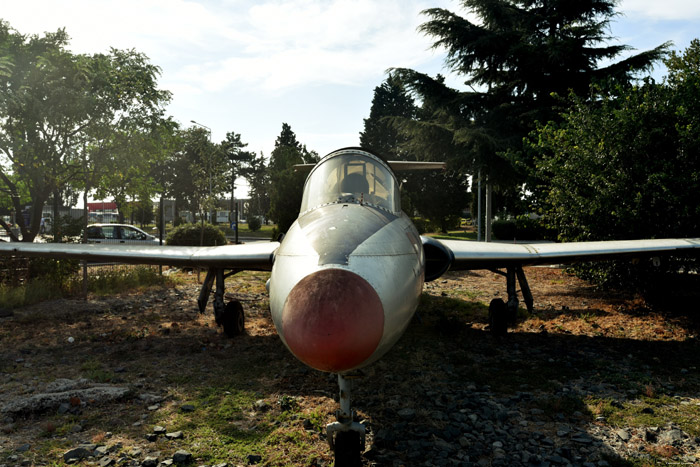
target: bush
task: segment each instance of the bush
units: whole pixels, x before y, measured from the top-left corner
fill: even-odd
[[[438,230],[437,226],[427,219],[417,217],[411,219],[414,225],[418,231],[420,235],[430,232],[434,232]]]
[[[497,220],[492,223],[492,232],[495,238],[502,240],[512,240],[516,238],[516,224],[514,220]]]
[[[202,245],[207,246],[223,245],[227,243],[226,237],[220,229],[213,225],[208,223],[203,225],[199,223],[197,224],[185,224],[177,227],[169,234],[166,240],[166,244],[170,245],[185,246],[200,246],[200,241],[202,237],[202,226],[204,230]]]
[[[255,232],[261,229],[261,222],[259,218],[255,216],[251,216],[248,220],[248,227],[250,231]]]
[[[63,287],[67,280],[79,270],[80,266],[80,261],[63,259],[59,260],[48,258],[32,258],[29,262],[29,279],[42,279],[51,282],[59,287]]]
[[[173,221],[173,227],[177,227],[186,223],[186,222],[182,217],[176,216]]]
[[[493,235],[500,240],[552,240],[556,238],[556,232],[546,227],[542,219],[532,219],[525,215],[513,219],[507,220],[499,220],[494,222],[492,226]]]

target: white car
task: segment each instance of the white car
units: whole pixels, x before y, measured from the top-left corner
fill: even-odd
[[[88,243],[105,243],[112,244],[119,243],[159,245],[159,239],[151,235],[132,225],[120,224],[92,224],[87,227],[87,233]]]

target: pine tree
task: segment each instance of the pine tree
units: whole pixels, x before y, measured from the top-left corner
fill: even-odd
[[[462,0],[463,6],[478,17],[478,23],[444,9],[429,9],[423,12],[430,18],[419,30],[435,38],[434,47],[447,49],[447,67],[465,78],[472,91],[459,92],[422,73],[407,69],[395,69],[394,74],[423,100],[429,100],[436,110],[422,124],[424,130],[428,123],[451,132],[461,155],[461,166],[474,172],[481,167],[495,178],[508,178],[507,172],[511,162],[503,159],[503,154],[518,155],[523,137],[535,127],[536,121],[544,122],[557,118],[555,95],[566,96],[571,92],[584,96],[591,84],[628,84],[638,74],[647,70],[667,52],[668,43],[603,67],[598,65],[617,57],[631,47],[623,45],[606,45],[610,21],[615,15],[616,0]],[[414,135],[422,129],[413,127]]]
[[[406,143],[407,137],[399,132],[388,117],[400,117],[412,120],[416,115],[416,108],[414,100],[396,77],[391,76],[375,89],[369,117],[364,120],[364,129],[360,134],[360,146],[389,159],[399,160],[406,159],[402,146]]]

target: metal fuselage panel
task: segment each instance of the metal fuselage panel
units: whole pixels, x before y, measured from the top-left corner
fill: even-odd
[[[384,313],[384,326],[381,339],[373,354],[355,368],[363,367],[378,359],[390,349],[402,335],[416,310],[423,286],[425,261],[419,235],[412,223],[405,215],[393,215],[377,208],[355,204],[333,204],[310,211],[301,216],[289,230],[276,254],[270,281],[270,303],[272,318],[279,334],[285,344],[282,314],[285,303],[292,289],[304,278],[322,269],[342,269],[358,275],[370,284],[380,298]]]

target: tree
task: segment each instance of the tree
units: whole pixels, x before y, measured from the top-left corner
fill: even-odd
[[[254,159],[255,154],[251,152],[243,150],[248,144],[241,141],[241,135],[234,132],[228,132],[225,139],[220,145],[228,164],[226,176],[230,182],[231,200],[231,216],[233,216],[235,191],[235,182],[237,178],[241,176],[245,177],[248,173],[250,163]]]
[[[408,137],[402,130],[403,126],[413,124],[420,125],[420,118],[429,104],[424,102],[422,107],[418,108],[402,83],[394,76],[390,75],[381,85],[375,88],[369,118],[364,120],[364,131],[360,133],[361,146],[377,152],[386,159],[395,160],[445,160],[444,155],[440,153],[440,146],[435,138],[424,145],[430,148],[430,153],[422,153],[423,141],[419,142]],[[402,209],[412,215],[420,215],[431,220],[445,232],[459,214],[467,205],[465,177],[454,171],[442,173],[426,173],[410,172],[401,174],[401,199]]]
[[[111,50],[109,54],[75,55],[67,51],[68,37],[64,30],[46,34],[42,37],[21,35],[2,22],[0,26],[0,113],[4,117],[0,122],[0,152],[4,160],[0,164],[0,181],[16,212],[21,211],[24,204],[31,204],[29,227],[19,223],[23,241],[32,241],[39,230],[43,206],[51,195],[58,200],[60,192],[71,186],[79,186],[87,181],[88,151],[93,155],[96,148],[109,146],[111,135],[139,126],[162,114],[162,106],[169,98],[169,93],[157,89],[155,84],[159,69],[149,63],[145,56],[134,51]],[[26,190],[27,198],[21,196],[22,187]],[[9,227],[1,220],[0,225],[9,231]]]
[[[178,137],[179,142],[175,146],[175,151],[171,158],[173,180],[172,189],[178,206],[183,206],[192,212],[198,212],[203,223],[207,213],[214,209],[218,195],[226,191],[229,187],[229,181],[226,171],[229,162],[220,146],[212,143],[208,131],[203,128],[193,127],[179,132]]]
[[[439,228],[441,232],[445,233],[449,230],[459,228],[461,213],[468,204],[467,192],[469,187],[467,177],[459,172],[449,171],[444,172],[432,171],[422,171],[415,174],[406,184],[406,189],[411,191],[413,206],[424,218],[428,219]]]
[[[360,146],[377,153],[388,160],[406,160],[409,156],[405,154],[405,145],[408,138],[396,128],[389,117],[399,117],[407,119],[415,119],[417,110],[414,101],[400,81],[395,77],[390,75],[381,85],[375,88],[369,117],[364,120],[364,129],[360,134]]]
[[[253,153],[253,157],[250,161],[248,169],[245,175],[249,185],[250,205],[250,214],[254,216],[267,216],[270,209],[270,175],[269,170],[266,164],[264,155],[257,156]]]
[[[289,125],[283,123],[282,131],[275,144],[275,148],[271,155],[269,167],[271,184],[270,189],[270,207],[269,216],[277,225],[277,231],[281,233],[286,232],[296,219],[302,199],[305,176],[303,172],[295,171],[293,166],[297,164],[314,163],[319,160],[317,153],[313,151],[309,151],[297,141],[296,136]]]
[[[409,69],[396,69],[393,73],[423,100],[430,103],[432,114],[423,118],[420,125],[407,126],[412,135],[434,131],[449,132],[456,147],[454,152],[457,166],[472,173],[482,170],[490,180],[502,180],[503,189],[513,190],[522,185],[525,175],[524,168],[533,165],[522,153],[522,140],[535,126],[536,121],[544,122],[557,118],[557,102],[552,95],[568,95],[569,89],[581,96],[587,94],[590,83],[627,84],[639,73],[646,70],[665,53],[668,43],[603,67],[599,64],[613,59],[630,47],[622,45],[605,46],[610,19],[615,15],[615,0],[596,0],[584,2],[572,2],[568,0],[463,0],[462,5],[479,18],[478,24],[445,9],[434,8],[423,11],[430,19],[420,27],[421,31],[435,38],[434,47],[447,49],[447,65],[454,72],[465,77],[472,90],[463,92],[451,89],[437,79]]]
[[[563,241],[682,237],[695,237],[700,230],[700,201],[696,195],[700,190],[700,126],[697,119],[700,114],[700,41],[694,40],[683,55],[673,53],[665,62],[670,73],[662,85],[647,79],[642,85],[598,92],[596,101],[588,102],[573,96],[573,107],[564,113],[562,124],[551,123],[538,129],[528,140],[529,147],[536,156],[537,176],[546,182],[540,188],[545,202],[541,208]],[[635,266],[634,275],[629,267],[616,262],[613,266],[587,267],[588,272],[604,281],[620,281],[625,279],[643,286],[651,275]],[[679,264],[673,263],[669,270],[678,271]]]

